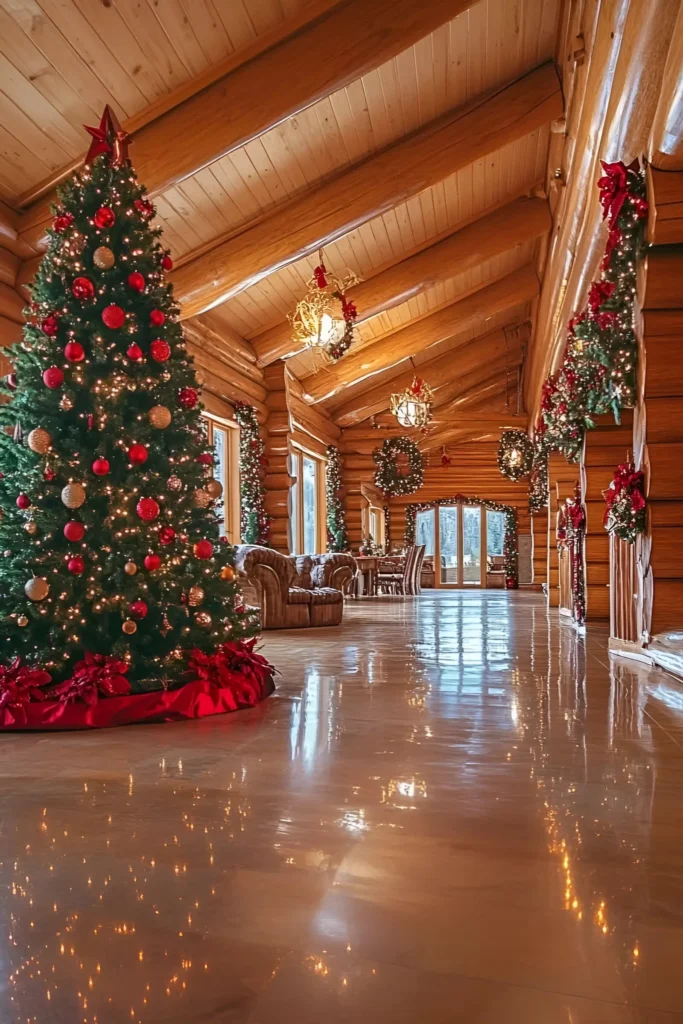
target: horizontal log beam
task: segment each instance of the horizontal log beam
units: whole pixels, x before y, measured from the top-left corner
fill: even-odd
[[[277,269],[294,262],[363,223],[428,188],[454,172],[523,137],[562,113],[562,99],[554,66],[548,62],[501,90],[448,114],[281,207],[244,230],[193,254],[173,273],[175,292],[185,319],[217,305]]]
[[[548,232],[551,227],[550,213],[546,199],[522,197],[517,199],[477,220],[433,245],[418,252],[349,290],[348,296],[357,306],[359,323],[406,301],[439,283],[477,267],[491,258]],[[301,351],[302,346],[293,341],[291,324],[286,320],[253,339],[252,343],[261,366]]]
[[[21,261],[16,255],[9,250],[0,246],[0,282],[14,288]]]
[[[306,395],[311,400],[317,402],[337,393],[350,383],[367,378],[387,367],[456,335],[474,324],[483,324],[491,317],[536,296],[538,292],[538,279],[532,266],[528,265],[491,284],[380,340],[365,347],[355,355],[348,355],[333,368],[321,370],[305,380]]]

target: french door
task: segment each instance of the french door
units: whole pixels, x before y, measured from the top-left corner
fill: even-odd
[[[455,503],[417,512],[416,522],[416,544],[425,544],[425,558],[434,562],[436,587],[479,587],[486,584],[486,558],[481,555],[488,550],[486,533],[487,519],[481,506]]]

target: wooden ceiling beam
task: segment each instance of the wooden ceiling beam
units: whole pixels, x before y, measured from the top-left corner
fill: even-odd
[[[472,385],[488,378],[494,370],[505,365],[505,361],[509,359],[509,365],[516,365],[521,358],[522,347],[518,337],[520,332],[518,326],[496,330],[483,334],[458,349],[455,355],[452,350],[415,368],[411,361],[407,370],[403,370],[392,380],[368,389],[337,409],[333,417],[336,423],[343,427],[349,427],[388,408],[390,394],[409,386],[414,376],[418,375],[435,389],[435,407],[456,397],[460,394],[465,394]]]
[[[423,451],[441,447],[469,435],[479,438],[490,436],[498,437],[501,431],[506,428],[513,428],[526,430],[528,421],[527,415],[511,415],[506,410],[499,414],[491,413],[477,417],[474,413],[460,417],[453,417],[447,429],[423,437],[417,444]]]
[[[527,265],[499,280],[372,344],[365,347],[355,355],[348,355],[332,368],[321,370],[307,379],[304,384],[306,397],[315,403],[337,393],[352,382],[368,378],[383,369],[456,335],[459,331],[476,324],[484,325],[490,317],[522,302],[533,299],[538,293],[539,282],[533,266]]]
[[[176,298],[181,305],[184,319],[212,308],[278,269],[300,259],[371,219],[448,177],[452,173],[525,136],[562,114],[563,102],[554,65],[547,62],[510,85],[451,112],[280,207],[239,232],[211,242],[190,254],[173,274]],[[413,6],[431,7],[432,3]]]
[[[478,2],[474,0],[431,0],[428,4],[409,0],[346,0],[342,2],[316,0],[298,15],[221,63],[222,75],[216,79],[214,72],[180,88],[176,103],[169,110],[167,97],[159,101],[158,114],[134,131],[133,159],[139,178],[153,196],[180,181],[384,63]],[[22,235],[34,246],[39,245],[54,196],[50,191],[26,213]],[[127,131],[136,127],[126,122]]]
[[[406,301],[439,283],[473,269],[497,255],[547,233],[553,225],[546,199],[521,197],[487,214],[436,243],[418,252],[349,290],[348,297],[357,306],[359,323]],[[299,352],[302,346],[293,341],[291,323],[283,321],[251,340],[261,366]]]

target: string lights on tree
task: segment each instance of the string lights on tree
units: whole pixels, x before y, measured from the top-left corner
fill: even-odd
[[[341,462],[339,450],[335,445],[329,445],[326,450],[325,483],[327,512],[326,516],[327,538],[327,551],[332,552],[345,552],[349,550],[349,543],[346,525],[345,511],[342,496],[342,489]]]

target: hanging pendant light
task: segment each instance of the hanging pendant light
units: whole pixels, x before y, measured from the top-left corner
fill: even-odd
[[[396,417],[401,426],[411,428],[425,428],[432,418],[432,411],[433,391],[427,384],[418,377],[414,377],[412,384],[402,392],[391,395],[391,411]]]
[[[348,350],[354,339],[357,310],[355,304],[347,298],[346,291],[359,281],[351,271],[343,281],[326,268],[323,258],[323,251],[319,250],[319,263],[307,285],[306,295],[298,302],[294,311],[288,318],[292,326],[292,338],[299,345],[322,350],[335,362]]]

